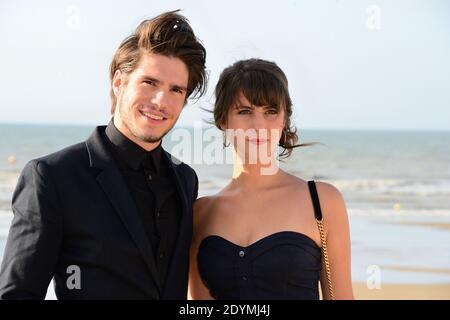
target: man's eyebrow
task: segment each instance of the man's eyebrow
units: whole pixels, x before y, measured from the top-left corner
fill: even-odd
[[[151,81],[156,83],[160,83],[161,81],[155,78],[148,76],[143,76],[142,79],[146,81]]]
[[[174,89],[177,89],[185,91],[187,91],[187,87],[179,85],[172,85],[173,90]]]
[[[156,83],[159,84],[161,83],[161,81],[155,78],[148,76],[144,76],[141,78],[145,81],[151,81]],[[187,91],[187,87],[185,86],[174,84],[172,84],[171,87],[173,89],[177,89],[185,91]]]

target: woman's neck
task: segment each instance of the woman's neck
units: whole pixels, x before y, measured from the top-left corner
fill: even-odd
[[[243,163],[239,157],[235,157],[233,163],[233,169],[232,184],[237,185],[246,189],[248,187],[252,189],[264,189],[274,185],[278,182],[281,176],[286,174],[279,168],[276,160],[274,159],[268,164],[257,163],[253,164],[249,164]]]

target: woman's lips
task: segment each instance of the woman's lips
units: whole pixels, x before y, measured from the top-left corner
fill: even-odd
[[[264,144],[268,142],[268,139],[249,139],[249,142],[253,144],[259,145]]]

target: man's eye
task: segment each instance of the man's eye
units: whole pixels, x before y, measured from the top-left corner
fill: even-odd
[[[252,113],[248,110],[240,110],[239,109],[238,114],[249,114]]]
[[[279,113],[278,112],[276,109],[271,109],[273,110],[268,110],[267,113],[268,114],[274,115]]]
[[[144,83],[154,86],[155,84],[155,82],[150,80],[147,80],[143,82],[146,82]]]
[[[174,88],[173,91],[180,94],[183,94],[183,90],[181,89]]]

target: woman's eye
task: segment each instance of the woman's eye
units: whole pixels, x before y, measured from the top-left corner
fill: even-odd
[[[156,84],[152,81],[144,81],[145,83],[153,86]]]
[[[250,114],[250,111],[248,110],[240,110],[239,109],[238,114]]]
[[[275,110],[269,110],[268,109],[267,114],[274,115],[278,114],[278,111],[274,109]]]

